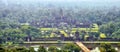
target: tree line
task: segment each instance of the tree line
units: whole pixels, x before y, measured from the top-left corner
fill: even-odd
[[[10,46],[6,47],[2,45],[0,45],[0,52],[74,52],[72,51],[77,52],[81,51],[81,47],[80,49],[77,45],[70,43],[72,44],[67,44],[62,46],[62,48],[58,49],[58,47],[54,46],[49,46],[47,50],[47,48],[43,46],[39,46],[37,51],[36,49],[35,51],[34,47],[28,47],[30,48],[22,47],[21,46],[19,47],[20,46],[15,47]]]
[[[61,48],[59,48],[55,46],[49,46],[47,50],[47,48],[43,46],[39,46],[37,51],[36,49],[35,51],[34,47],[30,47],[26,48],[27,47],[23,47],[19,46],[21,47],[17,46],[13,47],[15,46],[8,46],[6,47],[2,45],[0,45],[0,52],[78,52],[82,51],[81,48],[76,45],[72,43],[70,43],[68,44],[63,45]],[[101,43],[99,47],[100,51],[101,52],[117,52],[117,50],[115,50],[115,49],[111,44],[107,43]]]

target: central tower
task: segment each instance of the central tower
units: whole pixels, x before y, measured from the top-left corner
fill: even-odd
[[[59,11],[61,19],[63,19],[64,13],[63,15],[63,11],[64,10],[60,9],[60,13]]]

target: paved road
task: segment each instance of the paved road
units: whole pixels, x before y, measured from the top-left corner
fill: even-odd
[[[90,52],[90,50],[81,42],[76,42],[77,45],[85,52]]]

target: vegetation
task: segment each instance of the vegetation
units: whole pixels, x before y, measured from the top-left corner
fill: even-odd
[[[120,38],[119,34],[120,20],[120,11],[119,7],[114,7],[108,8],[110,7],[103,8],[105,7],[97,8],[98,7],[92,8],[87,8],[89,9],[82,8],[78,6],[74,7],[71,6],[67,7],[63,5],[63,7],[60,7],[59,4],[57,8],[57,6],[52,7],[51,5],[42,6],[42,4],[36,4],[34,3],[33,5],[26,3],[28,4],[19,3],[16,4],[12,1],[14,4],[10,3],[12,2],[8,2],[9,4],[9,6],[5,6],[7,5],[2,1],[1,0],[0,8],[3,10],[0,10],[0,43],[13,42],[18,43],[22,42],[28,38],[33,39],[43,37],[47,38],[48,37],[57,37],[61,36],[57,34],[60,34],[55,31],[60,31],[62,35],[63,33],[65,37],[69,37],[70,35],[68,34],[73,34],[77,31],[79,31],[83,39],[85,36],[97,38],[100,38],[100,34],[99,33],[104,33],[104,35],[102,34],[101,37],[106,38]],[[87,26],[80,26],[81,24],[85,25]],[[90,34],[91,32],[95,32],[91,35]],[[85,33],[82,32],[86,31],[85,32]],[[96,35],[95,33],[96,33],[98,34]],[[90,23],[90,27],[89,25]],[[66,31],[67,29],[67,33]],[[5,38],[2,38],[3,37]]]
[[[38,50],[38,52],[47,52],[46,48],[44,46],[40,46]]]
[[[120,38],[119,34],[120,30],[119,32],[120,27],[120,23],[119,22],[117,23],[110,22],[107,24],[105,24],[100,27],[100,32],[102,32],[106,34],[108,36],[106,37],[113,38]]]
[[[82,41],[101,41],[99,40],[106,41],[119,41],[120,39],[120,8],[118,4],[115,6],[111,6],[111,7],[108,5],[112,5],[111,3],[106,6],[104,6],[97,4],[91,6],[91,4],[87,6],[78,6],[81,5],[85,2],[79,4],[79,2],[74,3],[74,2],[72,3],[71,2],[65,3],[64,2],[61,4],[58,2],[54,2],[53,4],[48,2],[39,2],[33,1],[31,0],[31,2],[25,1],[11,0],[10,2],[7,0],[0,0],[0,44],[5,45],[2,47],[1,45],[0,48],[0,52],[35,52],[34,48],[30,47],[31,48],[19,47],[13,47],[9,49],[9,47],[4,47],[5,46],[9,46],[19,44],[24,42],[27,41],[43,40],[43,41],[48,39],[49,40],[60,40],[57,42],[61,43],[61,41],[66,41],[64,40],[68,39],[71,41],[81,40]],[[57,47],[53,46],[49,47],[47,51],[46,48],[42,46],[39,47],[38,52],[76,52],[80,51],[80,48],[73,44],[66,44],[60,51]],[[110,44],[101,44],[100,48],[101,52],[116,52]],[[107,4],[103,2],[102,4]],[[109,49],[107,48],[108,46],[109,48]],[[100,7],[101,6],[103,7]]]
[[[63,46],[63,50],[70,52],[78,52],[82,49],[77,46],[78,45],[72,44],[65,44],[67,45]]]
[[[0,26],[0,30],[1,28],[0,33],[1,31],[0,36],[0,41],[1,39],[0,43],[12,42],[15,43],[21,43],[27,39],[25,38],[29,38],[31,36],[33,38],[41,37],[40,36],[40,30],[37,29],[33,27],[26,25],[17,25],[13,24],[15,25],[13,26],[1,23]],[[2,24],[4,25],[1,25]],[[6,28],[6,26],[7,26],[7,27]],[[5,38],[2,38],[3,37]]]
[[[100,45],[100,52],[118,52],[115,50],[116,49],[112,47],[111,44],[107,43],[104,44],[104,43]]]
[[[60,48],[59,50],[56,46],[50,46],[47,51],[47,48],[43,47],[45,46],[39,46],[38,51],[35,51],[33,47],[28,48],[22,47],[10,47],[10,50],[9,47],[4,48],[6,47],[2,46],[0,46],[0,51],[3,52],[68,52],[69,51],[70,52],[75,51],[73,52],[78,52],[82,50],[77,46],[74,44],[65,44],[67,45],[63,46],[65,49]]]
[[[101,25],[100,28],[100,30],[98,27],[94,28],[72,28],[71,30],[67,30],[67,31],[62,29],[61,31],[60,29],[52,30],[55,28],[51,29],[53,28],[49,28],[49,31],[46,27],[44,31],[42,27],[42,30],[41,28],[37,28],[33,26],[29,25],[24,25],[12,24],[0,23],[0,30],[1,28],[0,33],[0,41],[1,39],[0,43],[4,43],[8,44],[8,43],[10,44],[21,43],[25,41],[28,41],[28,39],[32,40],[37,38],[41,38],[42,36],[42,38],[57,37],[62,37],[62,38],[65,37],[70,37],[72,33],[72,37],[75,37],[75,32],[79,31],[77,32],[80,32],[77,34],[80,34],[76,37],[79,37],[83,39],[86,39],[86,36],[90,38],[90,37],[93,38],[92,37],[97,40],[100,38],[98,37],[103,38],[114,38],[114,39],[118,38],[118,39],[120,38],[119,34],[120,30],[119,30],[120,28],[119,27],[120,23],[117,23],[113,24],[113,22],[108,23],[110,24]],[[97,32],[92,32],[92,31],[96,31]],[[92,40],[94,39],[90,39]],[[98,31],[99,30],[101,31]],[[63,36],[62,35],[63,33]],[[2,38],[3,37],[5,38]]]
[[[50,46],[48,49],[49,52],[59,52],[58,48],[54,46]]]
[[[37,51],[33,49],[35,48],[31,47],[29,48],[23,47],[16,46],[18,47],[16,47],[12,46],[14,47],[8,46],[6,47],[2,45],[0,45],[0,51],[3,52],[77,52],[81,51],[81,48],[80,48],[76,45],[72,43],[68,43],[70,44],[65,44],[63,47],[59,48],[55,46],[52,46],[48,47],[48,49],[43,46],[39,46],[38,50]],[[99,46],[100,52],[117,52],[113,46],[111,44],[107,43],[104,43],[100,44],[100,48]]]

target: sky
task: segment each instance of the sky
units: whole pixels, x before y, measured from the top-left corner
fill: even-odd
[[[120,1],[120,0],[36,0],[37,1],[45,1],[58,2],[79,2],[83,1],[88,2],[116,2]],[[35,0],[34,0],[34,1],[35,1]]]
[[[88,2],[120,2],[120,0],[8,0],[9,1],[38,1],[42,2],[43,1],[56,2],[83,2],[81,1]],[[3,0],[6,1],[7,1],[7,0]]]

